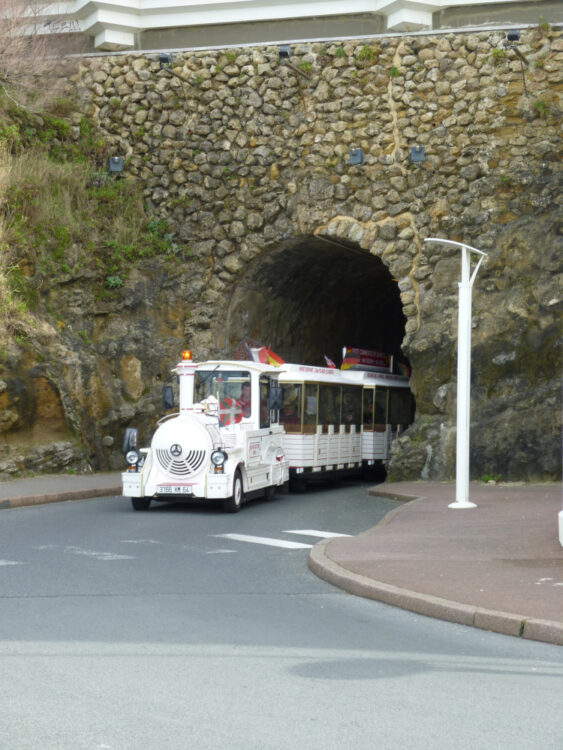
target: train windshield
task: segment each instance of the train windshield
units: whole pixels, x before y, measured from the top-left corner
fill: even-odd
[[[231,371],[224,371],[214,370],[206,371],[198,370],[195,374],[195,387],[194,402],[200,402],[213,395],[219,402],[230,398],[242,408],[244,417],[250,416],[251,400],[250,372],[241,370]]]

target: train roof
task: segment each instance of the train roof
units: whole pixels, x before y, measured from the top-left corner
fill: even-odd
[[[346,379],[344,372],[339,369],[308,365],[289,363],[285,363],[281,368],[280,381],[285,382],[322,382],[338,384],[350,383],[349,379]]]
[[[408,387],[408,377],[385,372],[380,372],[353,370],[343,370],[332,368],[286,363],[281,367],[280,382],[320,382],[340,384],[377,385],[391,385],[399,387]]]
[[[196,363],[198,369],[220,369],[225,370],[230,369],[250,370],[267,373],[279,374],[281,368],[251,360],[210,360]]]
[[[279,367],[248,360],[208,360],[197,364],[197,369],[238,369],[270,374],[279,376],[280,382],[317,382],[347,385],[353,384],[364,385],[384,385],[409,388],[409,382],[408,377],[391,373],[355,370],[343,370],[332,368],[292,363],[285,363]]]
[[[409,377],[402,375],[386,372],[381,372],[354,370],[346,370],[345,372],[349,381],[355,382],[364,385],[385,385],[408,388],[409,386]]]

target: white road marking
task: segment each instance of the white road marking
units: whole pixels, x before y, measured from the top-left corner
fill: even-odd
[[[216,550],[209,550],[205,553],[208,554],[223,554],[234,553],[235,551],[236,550],[226,549],[218,549]]]
[[[136,557],[132,556],[114,553],[83,549],[76,546],[69,546],[61,547],[58,545],[43,545],[34,548],[40,550],[61,550],[66,553],[89,557],[104,561],[129,560],[137,559]]]
[[[351,535],[347,534],[332,532],[317,530],[306,529],[304,530],[287,530],[283,532],[285,533],[294,534],[306,536],[310,536],[320,538],[350,537]]]
[[[120,539],[121,543],[132,544],[157,544],[155,545],[163,544],[163,542],[155,540],[149,539],[124,539],[126,540],[121,540]]]
[[[64,548],[64,552],[88,557],[92,557],[96,559],[105,561],[126,560],[137,559],[131,556],[107,552],[103,552],[92,550],[88,550],[73,546],[68,546]]]
[[[241,541],[250,543],[283,548],[290,549],[308,549],[312,548],[312,545],[298,542],[294,542],[271,538],[231,533],[226,534],[212,535],[218,538],[224,538],[236,541]]]
[[[0,560],[0,566],[11,566],[22,565],[26,563],[16,561],[4,560]]]

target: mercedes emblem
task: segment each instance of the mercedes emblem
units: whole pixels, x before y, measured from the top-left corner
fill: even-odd
[[[173,444],[170,448],[170,452],[173,457],[177,457],[181,455],[182,451],[182,447],[178,444]]]

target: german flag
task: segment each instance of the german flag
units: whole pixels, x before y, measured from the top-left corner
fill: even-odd
[[[353,357],[347,357],[342,360],[341,367],[342,370],[350,369],[356,367],[360,364],[360,359]]]

